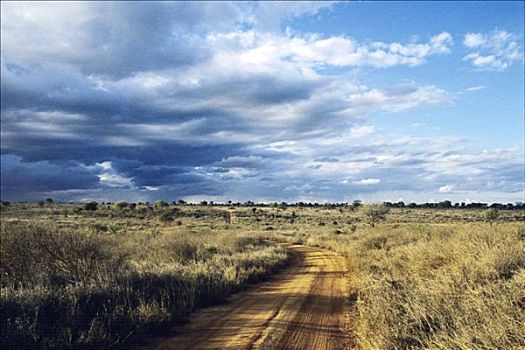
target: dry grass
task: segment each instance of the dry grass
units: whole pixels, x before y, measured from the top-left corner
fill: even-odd
[[[352,328],[360,349],[525,349],[525,218],[523,212],[502,211],[496,224],[485,223],[482,210],[454,210],[394,209],[372,229],[363,212],[348,209],[306,208],[234,208],[237,224],[225,225],[220,212],[225,208],[185,207],[156,210],[144,208],[120,211],[104,207],[92,213],[74,211],[74,206],[27,208],[13,206],[2,214],[2,335],[4,343],[25,341],[25,345],[37,343],[48,347],[64,344],[99,346],[127,340],[128,336],[152,331],[186,317],[195,307],[217,302],[259,276],[269,273],[286,260],[285,251],[265,244],[265,237],[325,247],[339,252],[348,258],[351,269]],[[29,225],[37,219],[53,229]]]
[[[293,229],[283,238],[335,250],[347,256],[351,269],[350,280],[354,319],[353,329],[360,349],[524,349],[525,343],[525,226],[514,219],[522,220],[523,213],[516,213],[507,221],[492,225],[473,219],[483,217],[482,212],[464,212],[464,217],[456,223],[442,218],[457,216],[457,212],[443,213],[432,223],[423,224],[406,222],[406,218],[401,211],[396,211],[382,224],[373,229],[364,223],[359,213],[348,214],[343,220],[340,213],[332,212],[331,216],[310,214],[302,220],[306,223]],[[337,232],[331,224],[337,219],[357,223],[357,229],[353,234],[349,223],[336,225]],[[327,225],[314,227],[312,223],[322,219]],[[428,215],[432,211],[421,211],[422,216]]]
[[[161,224],[155,219],[78,217],[62,220],[53,215],[40,215],[39,221],[16,214],[17,220],[8,215],[2,220],[1,237],[1,294],[0,303],[2,348],[104,348],[157,332],[176,322],[182,321],[196,308],[224,301],[230,294],[269,274],[286,263],[288,256],[283,249],[271,246],[255,233],[244,231],[237,227],[226,227],[212,216],[196,219],[187,217],[181,218],[185,223]]]

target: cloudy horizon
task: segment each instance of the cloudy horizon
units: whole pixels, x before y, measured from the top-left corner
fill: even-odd
[[[385,201],[428,202],[447,200],[455,202],[513,202],[525,200],[524,169],[524,4],[520,2],[397,3],[299,2],[1,2],[1,200],[32,201],[50,197],[60,201],[153,201],[157,199],[194,201],[317,202]]]

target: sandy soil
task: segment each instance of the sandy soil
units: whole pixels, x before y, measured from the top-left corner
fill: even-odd
[[[141,349],[302,349],[322,350],[327,349],[347,349],[352,347],[349,332],[345,328],[347,313],[348,292],[347,283],[347,266],[344,258],[328,250],[297,245],[287,246],[298,253],[299,258],[288,268],[268,281],[255,285],[245,292],[234,295],[227,304],[203,309],[195,313],[188,324],[174,329],[172,336],[164,337]]]

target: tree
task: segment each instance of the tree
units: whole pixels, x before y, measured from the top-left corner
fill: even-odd
[[[488,222],[492,227],[493,222],[498,220],[497,219],[499,218],[499,214],[498,210],[494,208],[492,208],[485,210],[483,213],[484,220]]]
[[[385,218],[389,211],[389,208],[381,204],[368,204],[363,207],[363,213],[365,217],[366,222],[373,228],[375,228],[375,225],[379,222],[385,219]]]
[[[128,208],[128,203],[124,201],[119,201],[117,202],[112,206],[116,209],[122,210],[126,208],[127,206]]]
[[[46,198],[45,200],[46,204],[53,204],[53,202],[54,202],[52,198]]]
[[[443,201],[438,203],[438,208],[445,209],[449,209],[453,206],[452,205],[451,201],[447,200]]]
[[[88,211],[96,211],[98,206],[98,203],[96,201],[92,201],[90,202],[84,203],[84,209]]]
[[[159,209],[165,208],[169,206],[170,205],[166,202],[162,200],[158,200],[154,202],[154,208]]]
[[[352,209],[355,210],[362,206],[362,204],[361,200],[354,200],[352,204]]]

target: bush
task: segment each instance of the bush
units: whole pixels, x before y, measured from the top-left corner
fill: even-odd
[[[171,213],[169,212],[164,212],[159,216],[159,220],[163,223],[168,223],[174,221],[174,219]]]
[[[96,211],[98,206],[98,203],[94,201],[92,201],[84,204],[84,209],[88,211]]]
[[[52,286],[100,280],[98,273],[103,265],[108,264],[112,266],[114,262],[119,261],[106,250],[107,241],[99,237],[73,231],[57,231],[51,227],[41,224],[8,223],[2,224],[1,233],[2,242],[1,247],[1,260],[0,271],[2,275],[1,287],[14,286],[28,286],[33,285]]]
[[[144,235],[143,230],[132,238],[122,235],[100,235],[104,231],[114,231],[115,222],[107,222],[108,227],[99,223],[89,223],[85,228],[59,229],[44,224],[2,221],[0,233],[0,288],[0,344],[7,349],[88,349],[111,348],[130,339],[138,339],[149,330],[156,329],[186,318],[195,308],[220,302],[235,290],[282,265],[289,258],[282,249],[265,245],[261,239],[243,234],[219,233],[188,233]]]
[[[483,212],[483,219],[491,224],[499,218],[499,214],[498,210],[494,208],[489,208],[491,209],[488,209]]]
[[[118,210],[122,210],[128,207],[128,203],[124,201],[120,201],[116,202],[113,206],[114,208]]]
[[[162,209],[168,207],[169,205],[168,203],[162,200],[156,200],[154,204],[154,208],[158,209]]]
[[[386,216],[389,212],[389,208],[381,204],[368,204],[363,207],[363,213],[366,221],[373,229],[377,223],[385,219]]]

